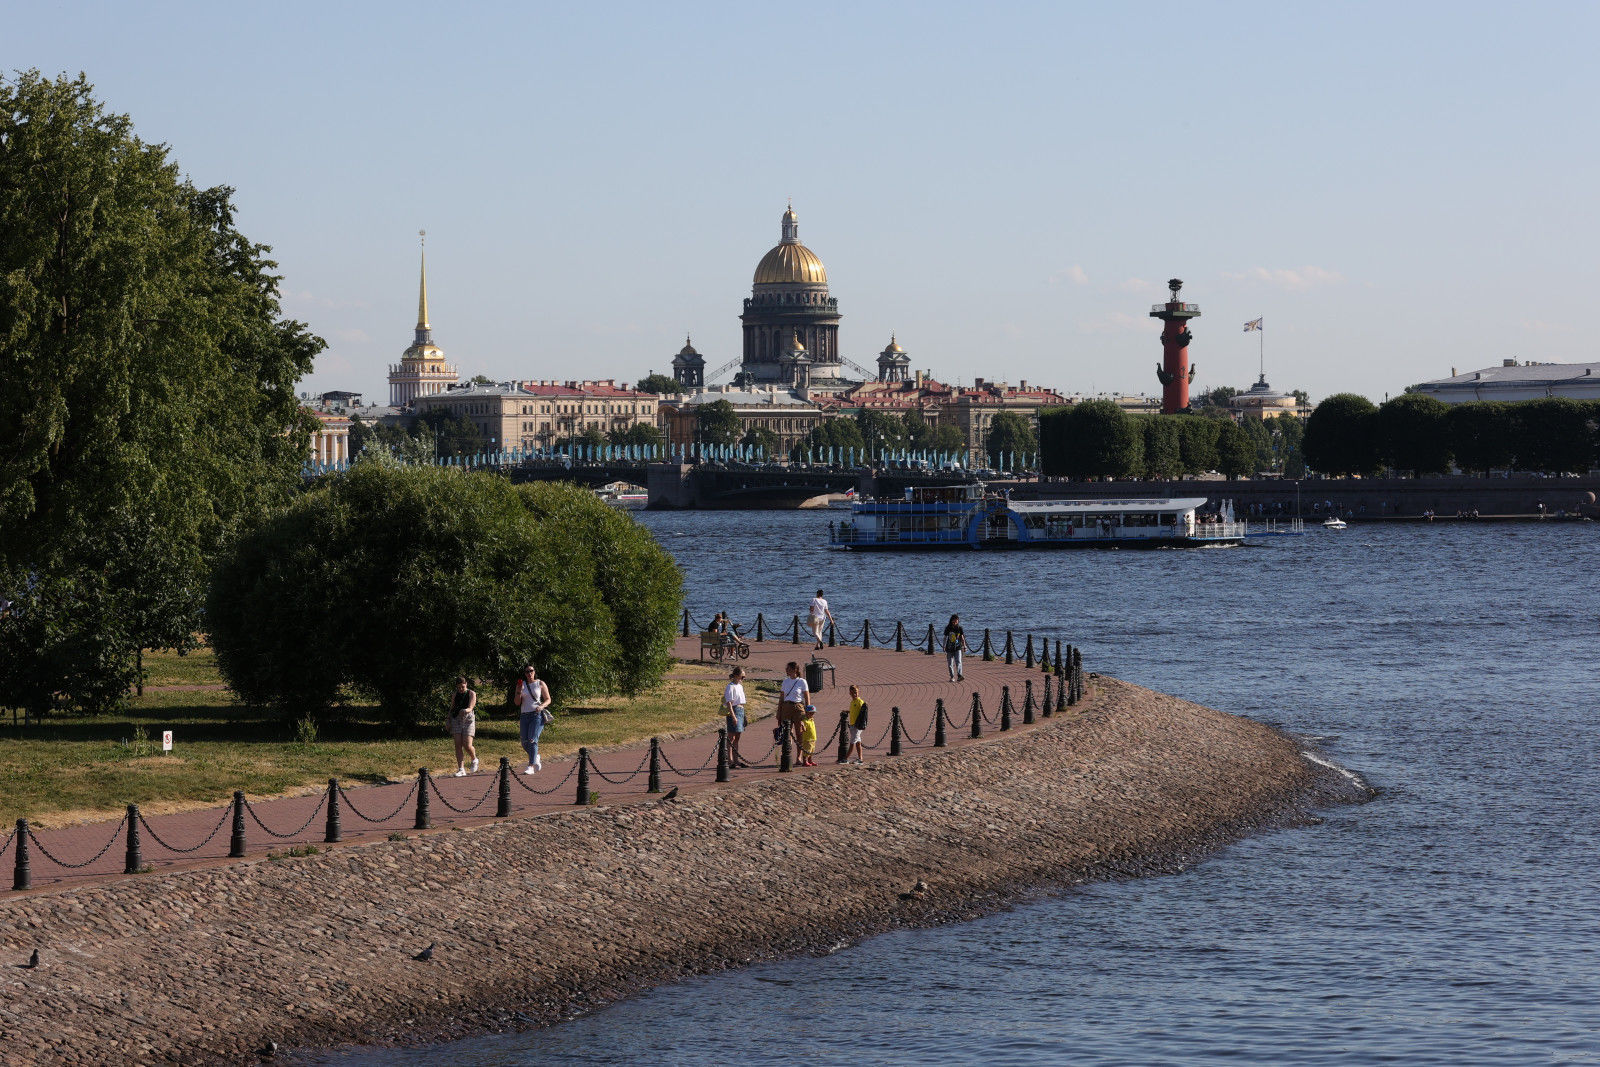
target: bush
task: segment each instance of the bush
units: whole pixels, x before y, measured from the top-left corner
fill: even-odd
[[[558,701],[614,690],[632,692],[659,679],[665,667],[681,593],[680,572],[647,532],[579,487],[564,485],[512,486],[500,477],[453,468],[405,467],[383,458],[361,460],[346,476],[330,479],[236,542],[215,571],[206,613],[219,667],[231,686],[250,703],[278,706],[290,719],[332,707],[348,693],[374,697],[390,720],[404,724],[443,714],[455,675],[492,679],[485,702],[527,662],[535,665]]]

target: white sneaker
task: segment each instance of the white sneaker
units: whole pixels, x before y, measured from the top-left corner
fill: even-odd
[[[467,772],[464,768],[458,767],[453,776],[458,777],[465,776]]]
[[[473,759],[471,766],[471,771],[476,774],[479,770],[480,764],[478,759]]]
[[[533,762],[533,766],[536,771],[542,769],[542,758],[536,755]]]
[[[530,764],[521,772],[527,775],[535,774],[538,768],[534,764]]]

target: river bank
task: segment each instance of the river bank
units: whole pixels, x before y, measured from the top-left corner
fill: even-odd
[[[487,1030],[549,1023],[652,984],[758,960],[828,949],[896,926],[931,924],[988,912],[1038,888],[1181,869],[1229,838],[1289,819],[1324,776],[1291,739],[1264,726],[1128,684],[1102,678],[1090,703],[1033,730],[971,746],[685,794],[675,801],[593,808],[329,850],[314,856],[187,871],[4,901],[4,956],[20,963],[39,947],[41,967],[8,970],[0,1056],[5,1063],[236,1062],[269,1045],[323,1047],[345,1043],[414,1043]],[[411,958],[431,943],[432,959]]]

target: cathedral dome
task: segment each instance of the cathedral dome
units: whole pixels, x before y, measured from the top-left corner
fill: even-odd
[[[818,257],[798,240],[797,216],[790,206],[781,218],[781,242],[767,253],[758,264],[754,276],[754,285],[790,285],[827,286],[826,270]]]

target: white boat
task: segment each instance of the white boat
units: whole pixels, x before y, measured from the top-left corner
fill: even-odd
[[[1326,519],[1322,525],[1326,528],[1334,530],[1342,530],[1346,529],[1348,524],[1343,520],[1336,516],[1331,516]]]

